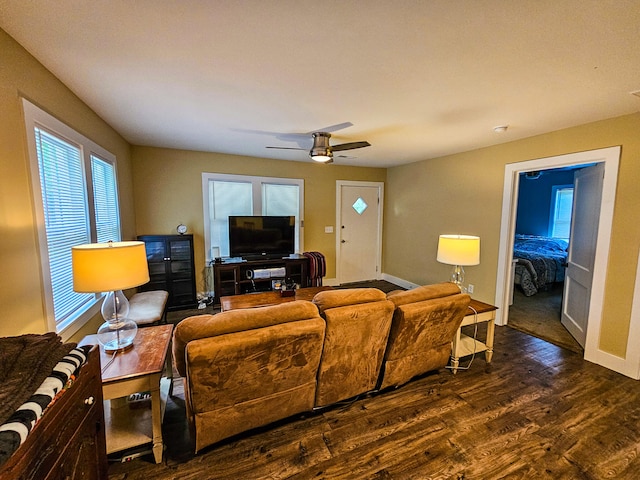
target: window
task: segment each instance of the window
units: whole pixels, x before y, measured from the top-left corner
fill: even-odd
[[[559,238],[569,241],[570,234],[574,185],[557,185],[552,187],[552,193],[550,219],[550,236],[554,238]]]
[[[71,247],[79,244],[121,240],[118,201],[115,157],[111,154],[53,117],[27,101],[23,100],[32,175],[32,183],[38,231],[45,298],[45,310],[49,329],[61,334],[65,339],[69,337],[98,311],[101,294],[83,294],[74,292],[71,259]]]
[[[302,179],[291,179],[220,174],[203,173],[203,188],[206,258],[207,262],[218,256],[229,256],[228,219],[229,215],[287,215],[296,217],[296,252],[300,252],[303,247],[303,213],[304,183]]]

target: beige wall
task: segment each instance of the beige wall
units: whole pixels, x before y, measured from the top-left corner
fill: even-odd
[[[134,146],[132,150],[132,156],[136,214],[138,234],[176,234],[175,228],[180,223],[187,225],[194,238],[198,291],[204,291],[204,227],[202,181],[202,172],[303,179],[305,191],[305,227],[304,250],[322,251],[327,260],[327,278],[335,278],[335,234],[324,234],[324,226],[335,225],[336,213],[335,208],[336,180],[351,180],[385,182],[386,169],[313,164],[308,162],[294,162],[212,153]]]
[[[638,250],[640,246],[640,224],[637,220],[640,202],[640,114],[619,117],[506,144],[385,170],[270,160],[220,154],[141,147],[130,148],[127,142],[2,30],[0,30],[0,248],[0,304],[3,308],[0,336],[48,330],[44,318],[37,237],[31,194],[29,166],[20,98],[25,97],[113,153],[117,155],[123,238],[128,239],[146,233],[173,233],[178,222],[186,223],[195,235],[197,270],[202,273],[204,265],[201,172],[211,172],[301,178],[305,179],[305,249],[323,251],[328,258],[328,277],[335,277],[335,236],[324,232],[324,226],[335,224],[335,180],[386,181],[383,272],[419,284],[441,281],[449,276],[449,267],[435,262],[437,238],[440,233],[478,234],[482,239],[481,265],[467,268],[467,280],[476,286],[476,297],[488,301],[494,300],[504,171],[504,164],[622,144],[622,152],[614,216],[609,270],[607,276],[600,348],[615,355],[624,356],[626,346]],[[73,338],[95,331],[100,320],[96,318]],[[198,280],[200,290],[203,282],[201,273]]]
[[[29,164],[21,100],[23,96],[117,156],[120,200],[122,212],[122,232],[125,239],[134,237],[135,227],[131,179],[130,148],[126,141],[102,120],[46,69],[1,29],[0,31],[0,256],[0,305],[2,309],[0,320],[0,336],[7,336],[48,331],[43,308],[43,290],[41,280],[36,228],[31,193]],[[96,331],[100,318],[95,318],[72,338],[76,339]]]
[[[448,278],[450,267],[436,262],[437,239],[440,233],[472,234],[481,236],[481,265],[466,268],[466,281],[475,285],[474,297],[490,302],[494,301],[495,295],[505,164],[618,145],[622,147],[612,231],[609,267],[606,282],[600,349],[621,357],[625,356],[640,238],[640,188],[640,114],[633,114],[551,133],[505,144],[388,169],[385,209],[384,258],[383,272],[419,284],[441,281]]]

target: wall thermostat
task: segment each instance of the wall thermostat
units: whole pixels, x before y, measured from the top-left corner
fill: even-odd
[[[183,224],[179,224],[176,228],[177,232],[181,235],[185,234],[187,231],[187,226],[186,226]]]

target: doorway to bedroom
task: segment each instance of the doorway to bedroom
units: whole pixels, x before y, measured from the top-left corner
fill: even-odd
[[[611,241],[612,223],[621,146],[605,148],[507,164],[505,168],[504,186],[496,287],[496,303],[500,308],[496,316],[496,324],[505,325],[509,324],[510,301],[514,283],[512,264],[520,173],[536,170],[540,171],[577,165],[594,164],[594,167],[581,169],[593,180],[585,182],[580,178],[575,184],[574,194],[576,206],[573,213],[576,225],[591,227],[590,235],[572,235],[567,258],[568,270],[565,275],[569,280],[563,294],[563,323],[567,325],[565,319],[570,318],[574,325],[581,324],[584,335],[584,358],[598,364],[617,371],[622,368],[611,355],[599,349],[599,336],[602,320],[605,288]],[[575,275],[576,266],[589,273],[588,282],[581,282]],[[597,208],[598,212],[596,222],[588,214],[591,208]],[[581,292],[575,290],[576,285],[581,285]],[[592,175],[596,171],[600,171],[599,175]],[[585,249],[585,245],[590,246],[591,250]],[[573,322],[579,318],[583,322]],[[572,224],[572,233],[576,227]],[[581,241],[588,238],[588,242]]]
[[[561,322],[563,294],[572,215],[574,180],[574,172],[591,165],[585,164],[538,171],[520,172],[514,242],[514,284],[513,299],[509,309],[509,326],[575,352],[582,354],[583,349]],[[597,223],[597,212],[594,217],[593,221]]]

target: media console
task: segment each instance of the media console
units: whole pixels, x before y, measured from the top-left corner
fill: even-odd
[[[307,287],[309,282],[309,259],[302,255],[275,259],[243,260],[230,259],[225,261],[213,263],[214,293],[214,304],[220,304],[220,297],[249,293],[269,291],[273,289],[272,284],[273,280],[280,280],[291,279],[301,288]]]

